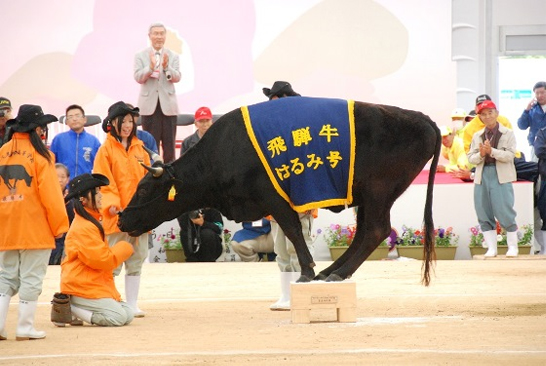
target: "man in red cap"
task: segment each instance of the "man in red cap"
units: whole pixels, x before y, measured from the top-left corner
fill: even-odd
[[[474,133],[484,128],[484,125],[480,118],[476,115],[471,121],[465,124],[462,137],[463,137],[464,148],[467,154],[469,152],[470,146]],[[477,97],[475,102],[475,106],[476,113],[481,103],[492,100],[487,94],[482,94]],[[505,116],[499,115],[497,119],[499,123],[508,128],[513,130],[512,126],[508,119]]]
[[[197,129],[195,133],[184,140],[181,146],[180,155],[184,153],[198,142],[211,126],[213,121],[212,111],[207,107],[200,107],[195,113],[194,119],[194,123]]]
[[[507,242],[508,246],[507,257],[514,257],[518,255],[518,245],[516,217],[516,212],[514,208],[514,194],[512,182],[517,180],[514,158],[517,150],[515,136],[512,130],[500,124],[497,120],[499,114],[495,105],[491,100],[487,100],[478,105],[476,111],[485,128],[476,132],[473,136],[468,157],[470,163],[476,165],[474,184],[474,203],[477,216],[488,250],[484,256],[494,258],[497,254],[497,240],[496,221],[507,231]]]

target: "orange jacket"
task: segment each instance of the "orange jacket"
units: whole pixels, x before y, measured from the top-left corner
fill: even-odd
[[[300,212],[299,214],[300,216],[300,220],[303,216],[304,215],[312,215],[315,220],[318,216],[318,209],[315,208],[315,209],[308,210],[304,212]],[[264,218],[270,221],[276,222],[272,215],[269,215]]]
[[[132,245],[125,241],[121,241],[110,247],[107,241],[102,239],[99,229],[91,222],[76,213],[65,240],[65,250],[66,256],[61,264],[61,291],[64,293],[90,299],[111,298],[121,302],[121,297],[115,286],[113,271],[117,267],[132,255],[133,251]],[[86,209],[92,216],[99,220],[100,214]]]
[[[102,202],[103,225],[106,235],[121,231],[117,228],[118,215],[111,215],[109,211],[110,207],[114,206],[121,210],[125,209],[136,191],[139,182],[147,172],[140,164],[140,161],[149,166],[150,164],[150,157],[143,148],[143,142],[135,137],[132,141],[127,152],[123,146],[116,138],[108,134],[105,142],[99,149],[95,158],[93,172],[105,175],[109,179],[110,185],[100,188],[103,195]]]
[[[0,148],[0,250],[49,249],[55,248],[55,237],[68,231],[69,224],[62,193],[58,182],[53,154],[51,164],[42,156],[36,152],[30,141],[29,133],[14,133],[12,139]]]

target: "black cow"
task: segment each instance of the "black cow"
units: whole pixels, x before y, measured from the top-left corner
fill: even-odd
[[[435,123],[422,113],[391,106],[355,102],[354,111],[356,143],[356,150],[353,186],[353,201],[350,207],[358,206],[357,229],[352,245],[341,257],[315,277],[314,263],[305,243],[297,213],[277,192],[270,180],[246,132],[243,113],[240,108],[230,112],[219,119],[199,142],[178,159],[170,164],[155,163],[148,174],[142,179],[132,200],[120,216],[119,224],[121,230],[136,236],[178,216],[182,213],[204,207],[215,207],[228,218],[237,222],[257,220],[272,214],[288,238],[294,243],[302,271],[299,283],[313,280],[340,281],[350,277],[390,232],[390,210],[396,199],[406,190],[428,161],[432,158],[424,214],[425,244],[422,283],[429,285],[431,264],[435,258],[432,210],[433,185],[441,144],[441,134]],[[285,98],[278,100],[264,103],[278,102],[279,108],[272,110],[282,118],[286,112],[280,101],[304,98]],[[334,212],[341,212],[346,206],[325,207]],[[177,194],[169,200],[169,192],[173,187]]]
[[[16,187],[17,181],[24,180],[28,187],[31,187],[32,178],[25,169],[25,167],[21,165],[4,165],[0,167],[0,176],[3,180],[8,189],[12,189]],[[13,184],[9,183],[12,179],[14,180]]]

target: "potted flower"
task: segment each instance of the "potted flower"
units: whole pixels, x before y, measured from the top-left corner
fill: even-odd
[[[487,250],[487,247],[485,243],[484,238],[479,225],[477,225],[469,229],[471,235],[470,240],[469,248],[472,256],[477,255],[484,255]],[[517,233],[518,239],[518,245],[519,249],[526,249],[530,250],[534,236],[534,228],[532,224],[527,224],[519,228]],[[498,255],[505,255],[508,249],[507,244],[507,238],[505,229],[501,227],[499,223],[496,223]]]
[[[168,263],[181,262],[185,262],[185,256],[180,239],[179,233],[175,233],[174,228],[171,228],[171,230],[165,234],[162,234],[158,237],[161,244],[165,250],[166,258]]]
[[[425,231],[411,228],[404,225],[402,228],[402,234],[397,238],[396,242],[398,246],[398,252],[400,256],[418,259],[423,259],[423,251]],[[452,227],[445,228],[439,227],[434,230],[436,259],[441,260],[453,260],[455,257],[459,236],[454,233]]]
[[[227,229],[223,229],[223,242],[227,245],[231,242],[231,238],[232,236],[231,231]]]
[[[222,261],[228,261],[233,262],[237,261],[238,255],[233,251],[231,243],[232,236],[231,231],[227,229],[223,229],[222,233],[222,237],[224,249],[224,253],[223,260],[219,260]]]
[[[331,224],[324,232],[324,239],[329,249],[332,260],[338,259],[347,249],[351,244],[356,233],[356,225],[354,224],[345,226],[337,224]],[[386,238],[370,255],[366,260],[380,260],[387,257],[389,248]],[[323,230],[318,229],[316,234],[321,234]]]

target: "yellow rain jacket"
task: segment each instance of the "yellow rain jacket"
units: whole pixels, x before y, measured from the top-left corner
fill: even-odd
[[[121,210],[125,209],[136,191],[139,182],[147,172],[145,168],[140,165],[140,162],[150,166],[150,158],[143,147],[143,142],[134,136],[127,152],[123,146],[114,136],[108,134],[105,142],[99,149],[95,158],[93,172],[105,175],[109,179],[110,185],[100,188],[103,195],[102,202],[102,207],[103,225],[106,235],[121,231],[117,227],[118,215],[111,215],[109,211],[110,207],[114,206]]]
[[[0,148],[0,250],[51,249],[55,248],[55,237],[68,231],[69,224],[63,197],[58,181],[55,166],[55,160],[52,154],[51,164],[42,156],[36,152],[30,141],[29,133],[14,133],[12,139]]]

